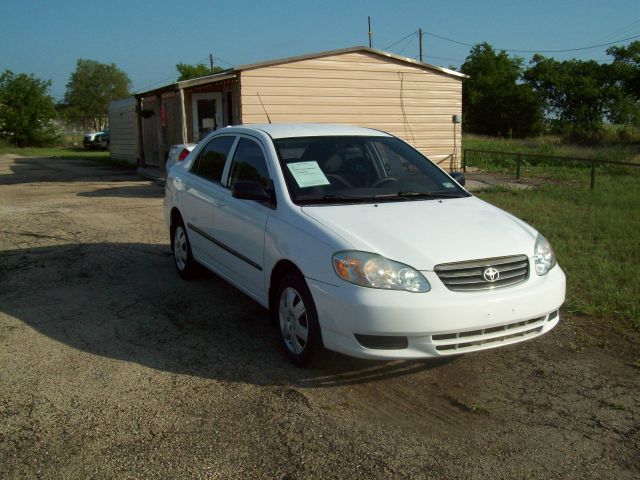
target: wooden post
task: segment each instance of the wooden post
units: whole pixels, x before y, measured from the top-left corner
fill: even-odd
[[[463,172],[466,173],[467,167],[467,149],[464,149],[463,151],[463,155],[462,168]]]
[[[156,145],[154,145],[154,157],[153,161],[159,169],[163,170],[164,163],[163,158],[163,154],[165,142],[164,135],[164,128],[162,124],[162,112],[163,104],[161,94],[155,94],[156,103],[154,112],[154,121],[156,133]]]
[[[516,179],[520,179],[521,160],[521,154],[517,154],[516,159]]]
[[[590,189],[592,189],[592,191],[595,187],[595,161],[592,160],[591,163],[591,178]]]
[[[180,119],[181,123],[181,129],[182,143],[188,143],[186,116],[185,101],[184,90],[179,87],[178,90],[180,106],[180,111],[181,115]]]
[[[136,98],[136,112],[138,131],[137,130],[138,142],[138,149],[137,153],[138,159],[138,166],[144,167],[145,163],[144,146],[144,142],[142,116],[142,98]]]

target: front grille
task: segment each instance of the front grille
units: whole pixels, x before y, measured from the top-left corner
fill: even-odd
[[[488,259],[467,261],[436,265],[435,272],[448,289],[455,291],[474,291],[492,289],[511,286],[525,281],[529,275],[529,261],[526,255],[516,255],[518,256],[501,257]],[[498,276],[493,282],[486,279],[491,275],[485,275],[486,270],[491,268],[497,271]]]
[[[432,341],[437,351],[443,354],[454,354],[483,349],[520,341],[536,336],[542,332],[547,316],[543,316],[528,320],[482,329],[473,330],[433,335]]]

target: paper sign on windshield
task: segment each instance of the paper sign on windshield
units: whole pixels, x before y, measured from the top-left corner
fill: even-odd
[[[316,161],[307,161],[305,162],[289,163],[287,166],[294,177],[300,188],[324,185],[329,185],[330,183],[320,168]]]

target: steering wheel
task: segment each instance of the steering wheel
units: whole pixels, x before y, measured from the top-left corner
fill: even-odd
[[[333,185],[335,179],[335,183],[339,184],[344,187],[349,188],[354,188],[350,185],[348,181],[343,178],[342,176],[335,174],[325,174],[326,177],[331,183]]]
[[[372,184],[370,188],[376,188],[381,186],[387,183],[400,181],[399,180],[399,179],[395,177],[386,177],[379,179]]]

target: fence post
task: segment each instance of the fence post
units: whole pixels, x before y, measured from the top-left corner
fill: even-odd
[[[591,181],[590,188],[593,190],[595,187],[595,161],[592,160],[591,163]]]
[[[463,152],[462,170],[465,174],[466,173],[467,163],[467,149],[464,149]]]
[[[516,159],[516,179],[520,179],[521,158],[521,154],[517,154]]]

